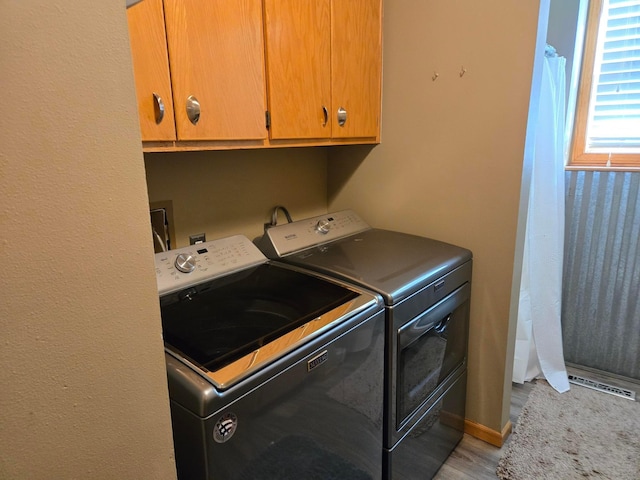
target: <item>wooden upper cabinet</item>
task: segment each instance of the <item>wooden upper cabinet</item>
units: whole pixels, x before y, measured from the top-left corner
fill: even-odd
[[[380,128],[382,57],[382,0],[145,0],[127,10],[141,129],[145,151],[253,148],[296,145],[324,145],[380,142]],[[265,116],[269,111],[269,131]]]
[[[379,139],[382,50],[382,0],[265,0],[265,25],[269,110],[271,117],[270,138],[274,140],[297,139],[345,139],[358,138]]]
[[[262,0],[164,0],[165,16],[177,134],[179,140],[234,140],[265,139],[267,135],[265,119],[266,105],[266,92],[264,66],[264,46]],[[193,119],[198,118],[195,123],[188,117],[188,107],[194,112]]]
[[[130,40],[137,98],[142,141],[171,141],[176,139],[170,75],[168,61],[162,0],[147,0],[127,9]]]
[[[330,41],[331,17],[330,0],[264,0],[269,110],[271,119],[270,126],[270,138],[275,139],[308,139],[329,138],[331,134],[331,121],[330,117],[331,101],[331,48]]]
[[[382,53],[382,7],[381,0],[332,0],[332,61],[331,65],[332,91],[332,138],[369,137],[379,137],[381,104]],[[338,112],[342,109],[347,118],[342,126],[338,121]]]

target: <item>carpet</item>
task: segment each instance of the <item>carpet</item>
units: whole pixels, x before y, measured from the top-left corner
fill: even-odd
[[[640,403],[575,385],[567,393],[559,394],[543,380],[537,380],[529,396],[515,427],[514,432],[498,465],[497,474],[499,478],[511,480],[572,479],[601,479],[640,480]]]

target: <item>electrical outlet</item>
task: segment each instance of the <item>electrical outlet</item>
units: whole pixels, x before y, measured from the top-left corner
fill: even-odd
[[[199,243],[203,243],[206,241],[206,237],[205,233],[199,233],[201,234],[190,235],[189,237],[190,245],[199,244]]]

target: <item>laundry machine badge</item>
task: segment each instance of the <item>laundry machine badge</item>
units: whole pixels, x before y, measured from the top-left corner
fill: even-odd
[[[227,412],[218,419],[213,430],[213,436],[214,440],[218,443],[223,443],[227,441],[232,437],[236,430],[238,421],[236,415],[231,412]]]

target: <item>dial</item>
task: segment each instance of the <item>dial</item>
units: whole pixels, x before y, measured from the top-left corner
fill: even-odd
[[[326,234],[330,231],[331,225],[329,221],[325,219],[322,219],[317,222],[315,229],[318,233],[322,234]]]
[[[181,272],[186,273],[190,273],[194,271],[196,267],[196,261],[195,257],[187,253],[182,253],[176,256],[175,263],[175,267]]]

